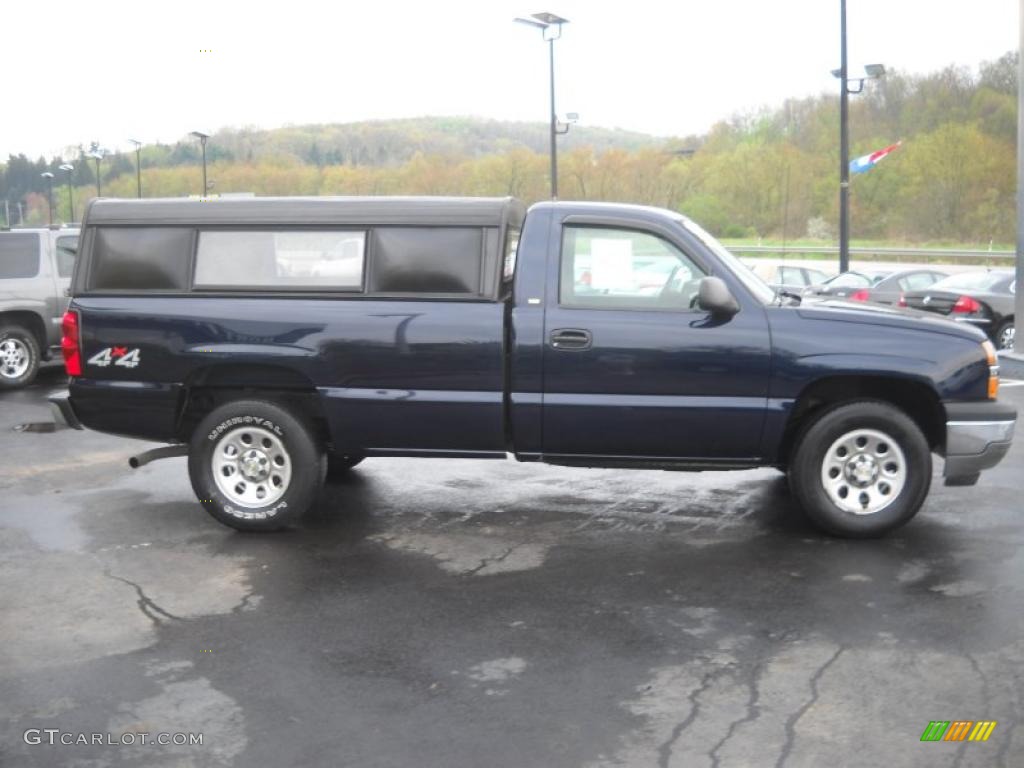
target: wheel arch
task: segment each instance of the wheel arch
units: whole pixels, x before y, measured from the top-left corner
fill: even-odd
[[[47,357],[48,344],[46,327],[44,319],[34,310],[10,310],[0,311],[0,327],[7,325],[13,325],[23,327],[31,332],[36,340],[41,358]]]
[[[924,434],[930,448],[935,452],[944,449],[946,413],[939,396],[931,386],[917,379],[884,375],[859,375],[843,374],[820,378],[807,385],[797,397],[787,419],[777,453],[778,463],[783,466],[788,465],[797,437],[804,426],[825,410],[847,402],[867,399],[885,402],[898,408],[914,421]]]
[[[187,442],[195,428],[207,414],[224,403],[235,400],[252,399],[268,400],[290,409],[313,424],[317,436],[325,446],[329,446],[329,432],[320,396],[311,379],[302,373],[286,366],[276,365],[237,363],[225,363],[204,366],[191,373],[185,380],[176,426],[177,438]]]

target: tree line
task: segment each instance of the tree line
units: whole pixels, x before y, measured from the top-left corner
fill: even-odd
[[[838,211],[838,94],[825,93],[724,119],[703,135],[665,140],[623,131],[575,127],[562,141],[559,158],[560,194],[564,198],[634,202],[680,210],[723,237],[834,238]],[[952,67],[924,75],[894,73],[868,84],[863,94],[850,99],[851,156],[856,157],[901,140],[903,146],[871,171],[853,177],[851,205],[854,238],[909,241],[1012,242],[1015,235],[1017,54],[1009,53],[976,69]],[[259,195],[398,194],[449,195],[512,195],[531,203],[549,194],[546,125],[460,118],[422,118],[337,125],[295,126],[266,131],[242,129],[220,131],[207,144],[211,193],[252,192]],[[33,161],[19,154],[0,166],[0,198],[24,203],[26,222],[46,222],[46,185],[39,173],[54,172],[56,217],[70,218],[61,159]],[[152,145],[141,150],[145,196],[175,196],[201,193],[200,153],[194,141]],[[136,196],[134,152],[110,154],[100,164],[104,196]],[[71,175],[77,212],[96,191],[95,162],[81,146],[65,155],[76,168]]]

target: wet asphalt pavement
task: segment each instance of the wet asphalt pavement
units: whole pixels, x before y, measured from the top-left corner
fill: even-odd
[[[0,766],[488,766],[1016,766],[1024,763],[1024,553],[1024,441],[974,488],[944,488],[938,458],[932,494],[913,523],[883,541],[844,541],[820,536],[801,519],[775,470],[695,474],[567,469],[505,462],[392,459],[367,460],[342,484],[328,487],[317,509],[296,529],[278,535],[239,534],[208,518],[193,496],[181,457],[129,471],[126,458],[145,444],[89,432],[15,432],[15,425],[50,421],[44,395],[63,381],[50,370],[30,389],[0,396]],[[197,746],[26,744],[26,729],[56,729],[69,734],[203,733]],[[987,743],[919,742],[929,720],[998,720]],[[1024,410],[1024,387],[1007,387],[1003,395]]]

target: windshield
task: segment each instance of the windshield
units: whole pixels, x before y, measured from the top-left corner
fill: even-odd
[[[683,216],[680,216],[680,221],[687,230],[696,237],[717,256],[736,277],[741,280],[751,293],[759,300],[766,304],[775,300],[776,294],[766,283],[722,245],[715,238],[694,222]]]
[[[970,272],[952,275],[934,283],[929,289],[933,291],[941,290],[964,291],[991,291],[1000,283],[1007,280],[1010,273],[994,272]]]

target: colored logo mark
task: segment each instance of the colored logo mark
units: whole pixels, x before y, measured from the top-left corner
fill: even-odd
[[[930,721],[921,736],[920,741],[951,741],[955,742],[970,741],[984,742],[988,740],[997,725],[997,721]]]

